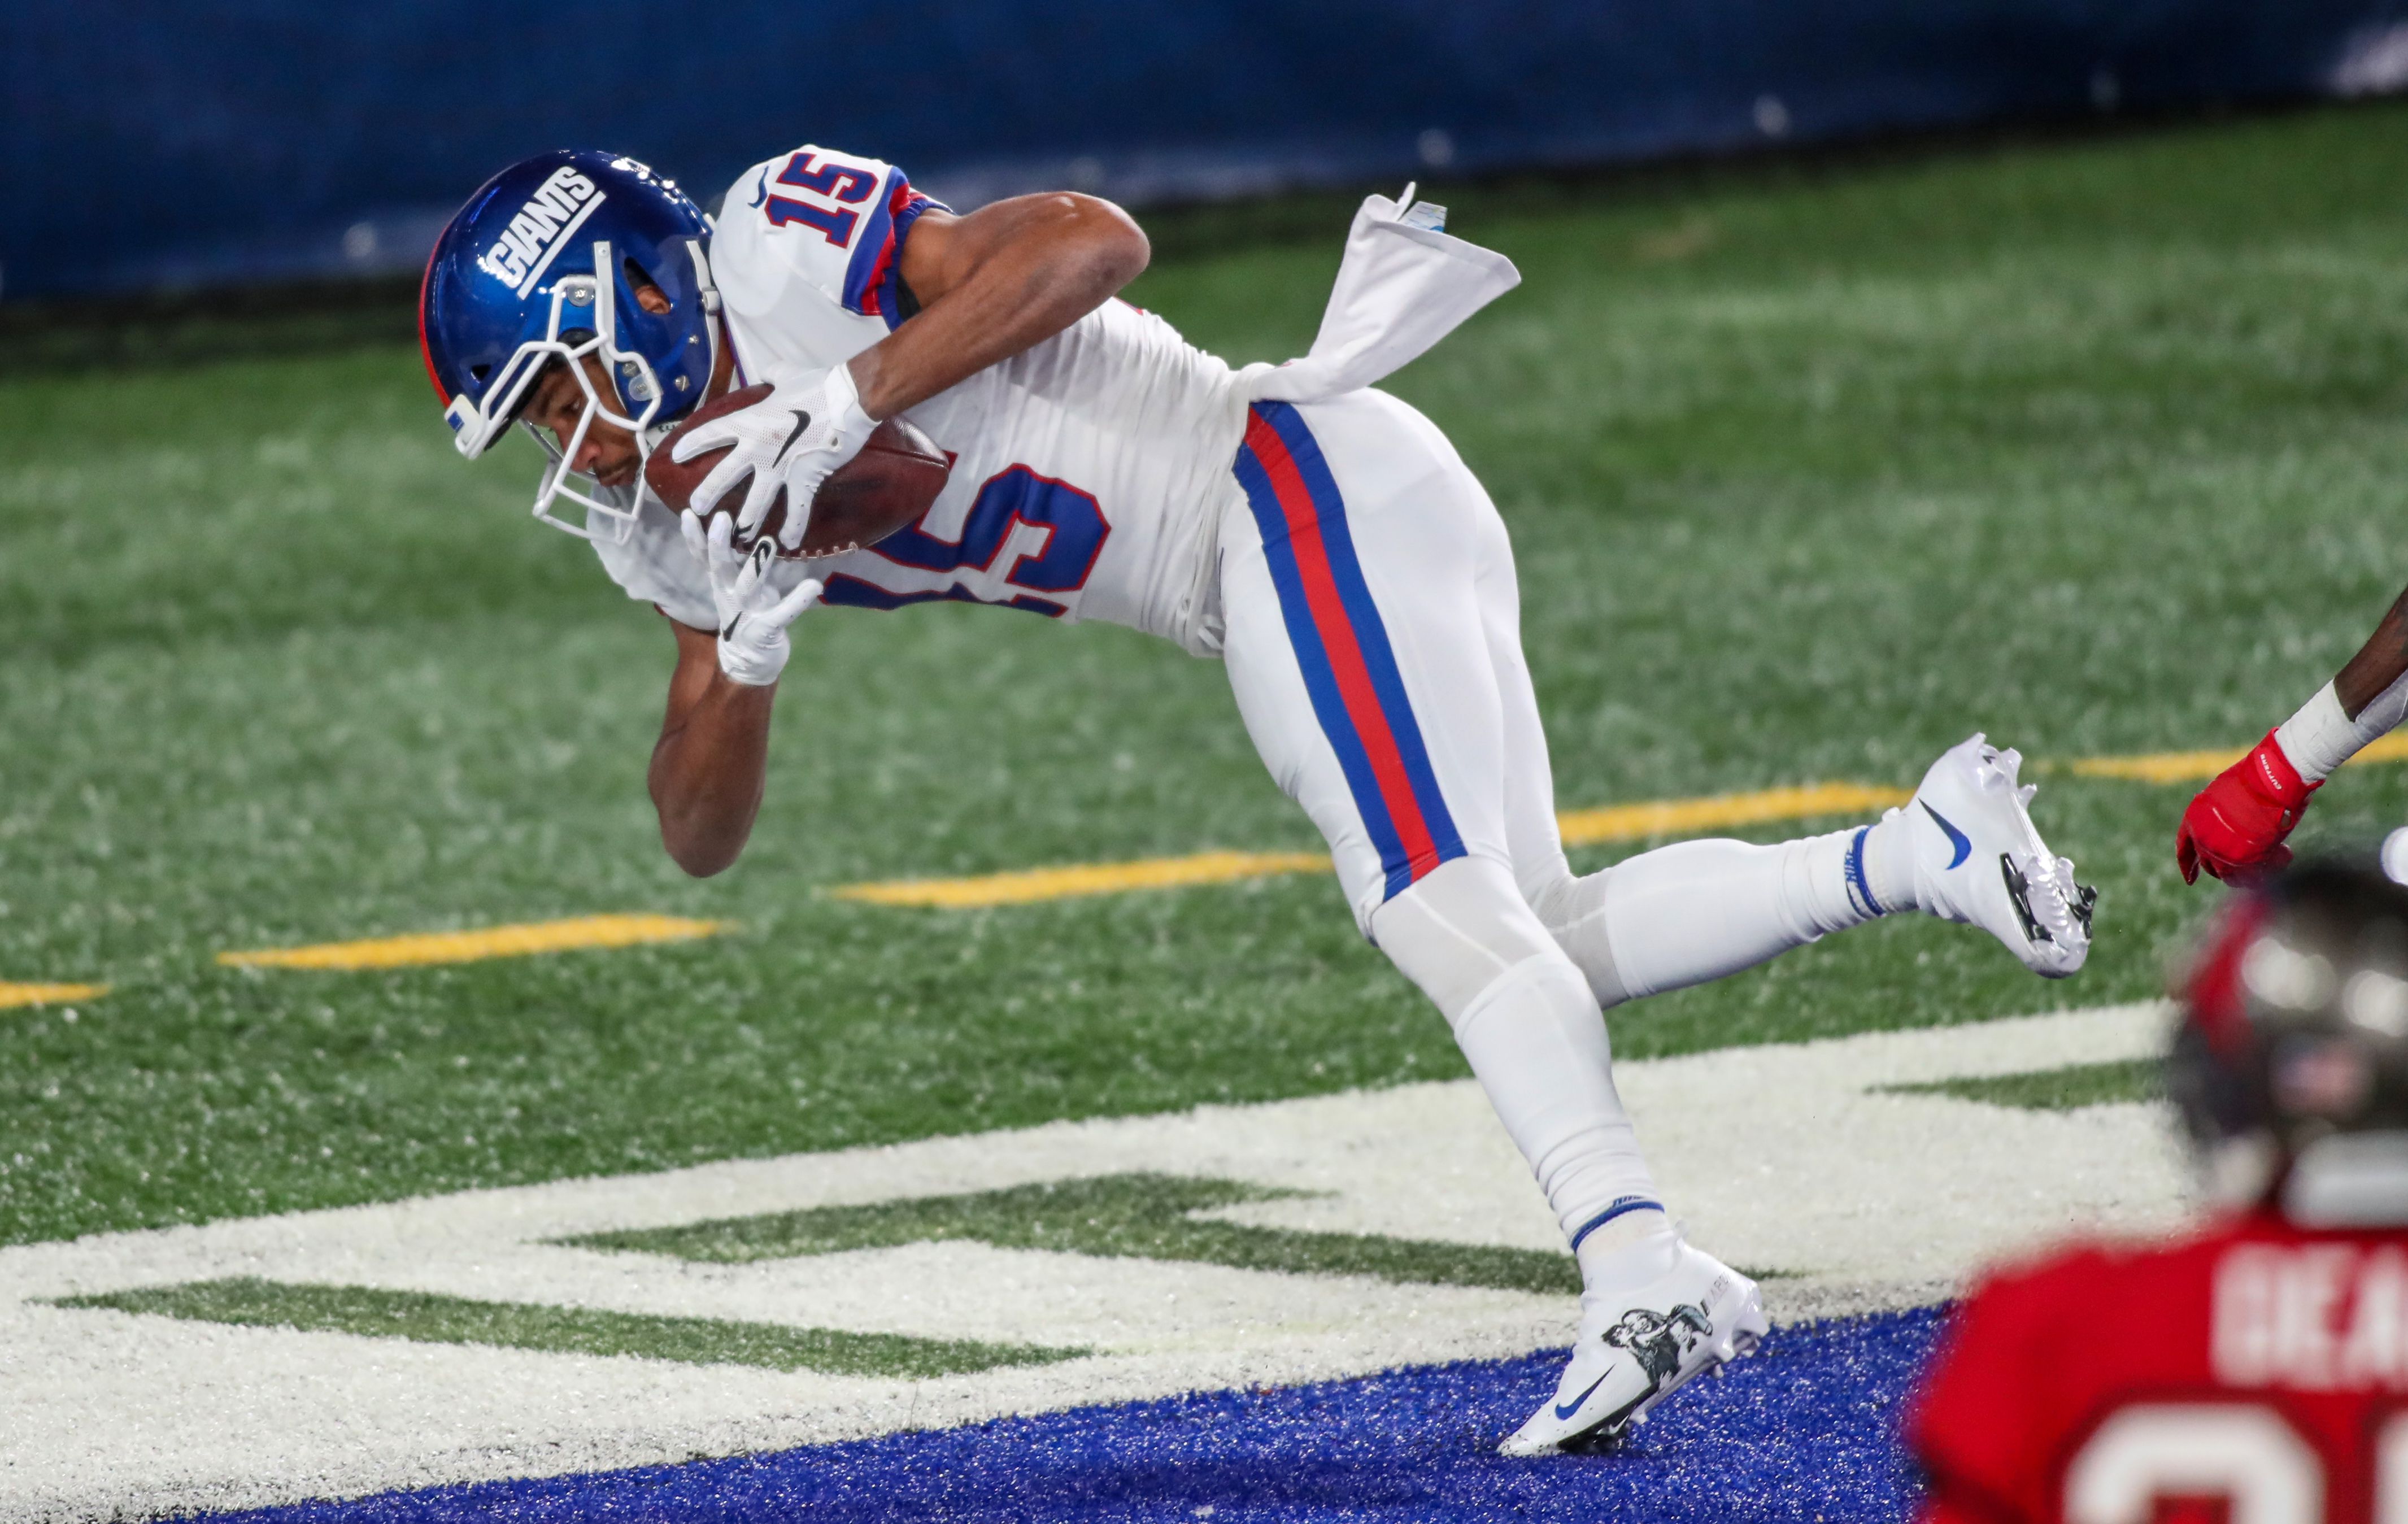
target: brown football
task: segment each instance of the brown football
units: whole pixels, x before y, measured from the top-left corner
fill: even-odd
[[[944,487],[951,468],[947,457],[923,431],[899,417],[881,422],[859,453],[827,479],[815,497],[800,548],[780,553],[782,557],[807,559],[836,554],[874,543],[922,517]],[[673,510],[684,511],[691,493],[726,452],[714,450],[681,465],[671,459],[674,432],[651,454],[643,474],[652,490]],[[773,389],[765,381],[736,390],[696,410],[680,429],[762,402]],[[760,531],[774,537],[784,522],[788,503],[781,488]],[[719,501],[731,513],[740,505],[750,478],[741,478]]]

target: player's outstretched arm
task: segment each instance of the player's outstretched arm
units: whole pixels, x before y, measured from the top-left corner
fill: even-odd
[[[1147,238],[1125,211],[1110,202],[1073,193],[1047,193],[998,201],[962,217],[933,210],[919,217],[900,252],[902,280],[922,305],[917,316],[849,362],[863,410],[875,420],[890,417],[1060,332],[1099,307],[1144,269],[1151,256]]]
[[[708,526],[691,510],[681,519],[684,538],[709,576],[720,629],[707,633],[672,622],[680,650],[664,723],[647,775],[666,849],[681,869],[697,878],[716,874],[734,863],[749,838],[764,795],[770,718],[778,680],[792,652],[788,627],[818,600],[823,583],[808,578],[782,591],[776,583],[774,546],[765,541],[743,553],[733,548],[728,517],[716,515]]]
[[[764,795],[767,747],[775,687],[741,685],[727,678],[720,667],[715,635],[673,623],[679,659],[670,682],[666,716],[648,770],[648,786],[656,808],[663,842],[671,858],[689,875],[705,878],[724,870],[738,859],[750,835]]]
[[[2397,726],[2408,712],[2408,591],[2403,591],[2365,644],[2329,683],[2240,761],[2217,776],[2189,803],[2177,833],[2177,865],[2188,883],[2202,870],[2218,878],[2242,881],[2281,869],[2291,859],[2285,840],[2301,819],[2311,796],[2329,774],[2362,747]]]

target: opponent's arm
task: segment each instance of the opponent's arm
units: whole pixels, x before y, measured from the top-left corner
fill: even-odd
[[[2213,780],[2188,805],[2177,834],[2177,863],[2187,883],[2202,869],[2217,878],[2244,880],[2281,869],[2292,856],[2284,841],[2302,816],[2312,795],[2329,774],[2362,747],[2392,729],[2408,714],[2408,591],[2403,591],[2365,644],[2329,683],[2240,761]]]
[[[695,877],[712,876],[734,863],[748,840],[764,796],[767,745],[776,685],[752,686],[734,682],[721,669],[716,635],[671,621],[679,651],[662,730],[652,755],[647,778],[666,850],[683,870]]]
[[[1047,193],[998,201],[962,217],[931,209],[917,219],[899,252],[902,280],[921,304],[919,314],[849,362],[863,410],[873,419],[886,419],[1062,331],[1108,300],[1144,269],[1150,258],[1149,241],[1126,213],[1110,202],[1073,193]]]
[[[2332,685],[2344,714],[2354,722],[2364,717],[2372,705],[2408,674],[2408,589],[2403,591],[2365,644],[2336,675]],[[2397,725],[2399,716],[2393,715],[2390,724]]]

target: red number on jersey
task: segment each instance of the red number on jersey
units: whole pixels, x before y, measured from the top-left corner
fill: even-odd
[[[796,222],[820,230],[828,242],[840,250],[849,246],[858,224],[860,214],[850,207],[869,199],[879,178],[867,169],[805,152],[794,155],[778,177],[777,183],[808,193],[809,200],[775,195],[768,196],[763,210],[773,226],[784,226]]]

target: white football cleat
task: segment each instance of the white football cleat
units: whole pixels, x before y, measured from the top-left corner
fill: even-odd
[[[2055,855],[2038,833],[2026,809],[2037,785],[2017,785],[2020,754],[1993,747],[1977,732],[1932,764],[1907,807],[1917,900],[1929,913],[1988,930],[2034,972],[2056,979],[2082,969],[2090,944],[2095,889],[2075,884],[2071,860]]]
[[[1538,1456],[1610,1440],[1644,1417],[1656,1404],[1696,1375],[1753,1352],[1769,1330],[1756,1283],[1684,1243],[1674,1270],[1632,1294],[1591,1304],[1585,1298],[1578,1339],[1555,1395],[1498,1448],[1505,1456]]]

